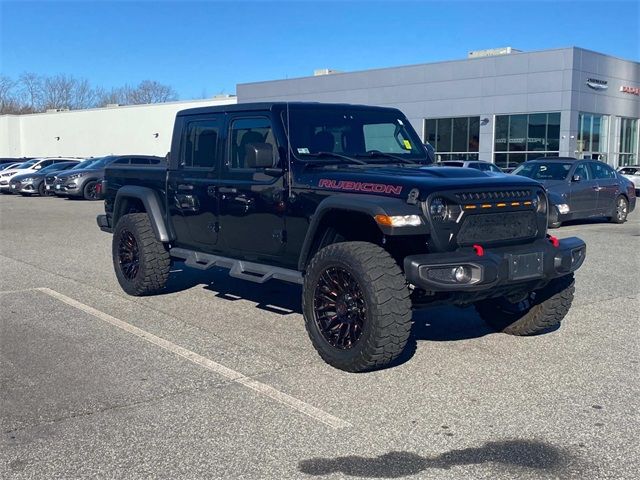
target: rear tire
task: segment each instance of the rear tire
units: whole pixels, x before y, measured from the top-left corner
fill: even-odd
[[[156,239],[147,213],[134,213],[122,216],[118,222],[115,229],[112,242],[112,255],[115,273],[119,283],[123,290],[130,295],[137,296],[152,295],[158,293],[165,288],[170,268],[170,256],[164,244]]]
[[[403,273],[388,252],[374,244],[366,242],[343,242],[323,247],[311,260],[304,278],[302,303],[306,328],[313,345],[324,361],[338,369],[350,372],[361,372],[385,367],[398,357],[404,349],[410,334],[412,314],[408,288]]]
[[[627,200],[624,196],[621,195],[617,197],[614,208],[613,214],[610,218],[610,222],[614,223],[621,224],[625,222],[627,218],[629,209],[629,204]]]
[[[475,304],[476,309],[483,320],[496,330],[507,334],[519,336],[528,336],[542,333],[560,324],[571,306],[574,295],[575,285],[573,273],[553,280],[543,288],[531,293],[527,300],[513,304],[503,297],[485,300]]]

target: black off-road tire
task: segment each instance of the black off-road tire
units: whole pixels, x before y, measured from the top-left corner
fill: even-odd
[[[171,261],[169,253],[163,243],[156,239],[148,215],[144,213],[134,213],[121,216],[115,228],[112,243],[112,254],[114,269],[119,283],[123,290],[130,295],[141,296],[157,294],[165,288],[169,274]],[[135,271],[125,272],[121,258],[121,247],[127,247],[123,243],[126,239],[130,240],[133,238],[138,254],[138,266]]]
[[[306,328],[313,345],[321,357],[329,364],[339,369],[350,372],[362,372],[381,368],[387,366],[402,353],[409,337],[412,323],[412,316],[410,294],[404,275],[389,253],[377,245],[366,242],[342,242],[324,247],[315,254],[308,267],[304,279],[302,304]],[[316,313],[316,292],[324,272],[338,269],[347,273],[359,289],[364,305],[363,325],[359,338],[348,349],[340,349],[330,343],[323,334]]]
[[[532,293],[521,309],[517,308],[518,304],[513,304],[504,298],[490,299],[479,302],[475,304],[476,309],[483,320],[496,330],[507,334],[519,336],[527,336],[539,334],[549,330],[559,325],[570,309],[574,295],[575,285],[573,273],[553,280],[543,288]]]
[[[98,182],[96,181],[90,181],[86,183],[86,184],[83,188],[83,198],[86,200],[93,201],[98,200],[98,198],[95,192],[95,188],[96,188]]]
[[[612,214],[612,216],[608,218],[610,222],[620,224],[626,222],[628,214],[629,208],[629,203],[627,199],[623,195],[619,195],[616,199]]]

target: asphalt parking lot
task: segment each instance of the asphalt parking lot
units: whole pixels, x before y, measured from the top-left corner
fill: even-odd
[[[471,309],[435,308],[414,313],[416,341],[396,367],[368,374],[346,374],[323,363],[313,350],[302,323],[299,288],[275,281],[261,286],[226,277],[222,271],[195,272],[176,263],[167,294],[146,298],[130,298],[120,290],[111,267],[110,236],[98,230],[94,218],[102,209],[101,202],[0,196],[0,478],[18,478],[394,478],[473,479],[636,479],[639,463],[639,381],[640,213],[634,212],[624,226],[594,222],[570,225],[553,232],[562,237],[580,235],[588,244],[588,259],[577,275],[575,304],[559,330],[531,338],[516,338],[490,331]]]

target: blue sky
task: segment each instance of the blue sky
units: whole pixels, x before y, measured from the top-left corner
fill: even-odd
[[[48,75],[63,73],[87,79],[106,88],[152,79],[174,86],[182,100],[233,92],[237,83],[310,75],[317,68],[331,68],[348,71],[464,58],[468,50],[508,46],[528,51],[569,46],[577,46],[636,61],[640,58],[640,2],[590,1],[486,1],[470,2],[403,1],[281,2],[270,1],[140,2],[59,1],[35,2],[0,0],[0,72],[15,77],[25,71]]]

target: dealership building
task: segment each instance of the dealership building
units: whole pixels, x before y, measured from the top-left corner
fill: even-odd
[[[477,159],[491,161],[505,168],[545,154],[600,159],[614,166],[638,163],[640,126],[640,63],[573,47],[532,52],[522,52],[508,48],[471,52],[466,59],[344,73],[322,70],[308,77],[241,84],[237,86],[237,97],[171,103],[13,116],[0,115],[0,157],[64,155],[75,156],[93,156],[111,153],[144,153],[162,155],[168,150],[175,113],[184,108],[207,105],[270,101],[308,101],[369,104],[395,107],[402,110],[423,138],[434,146],[440,159]]]
[[[470,52],[467,59],[336,74],[327,69],[309,77],[237,85],[238,102],[273,101],[311,101],[357,103],[397,107],[404,112],[425,141],[432,143],[440,159],[477,159],[491,161],[503,167],[516,165],[525,160],[545,155],[571,156],[601,159],[615,166],[638,163],[640,100],[640,63],[620,59],[575,47],[531,52],[521,52],[508,48]]]

